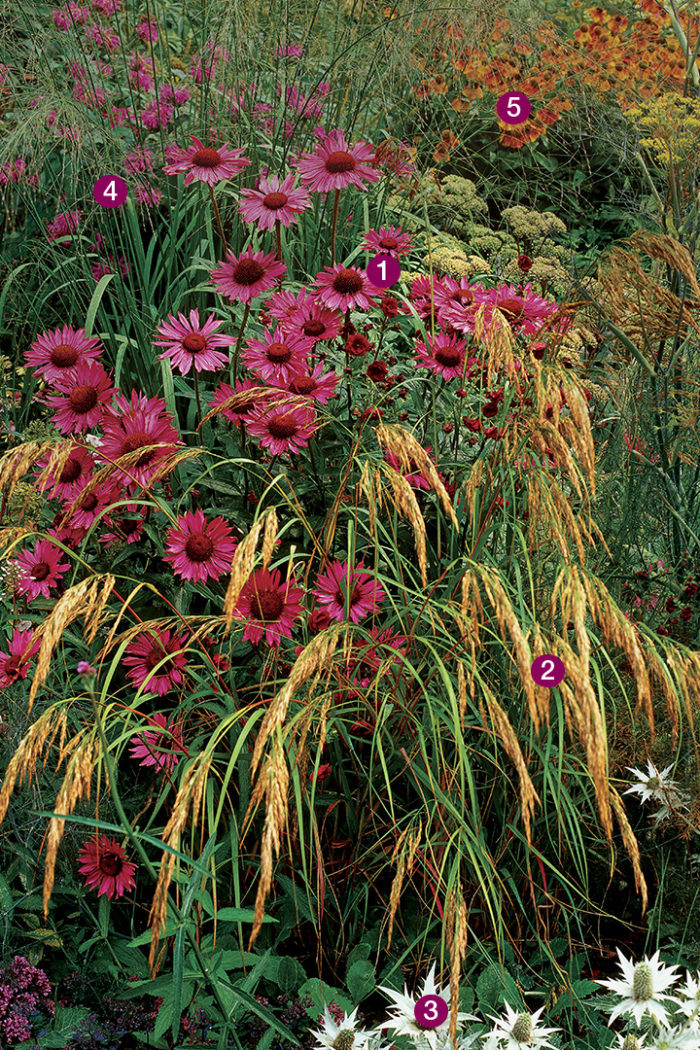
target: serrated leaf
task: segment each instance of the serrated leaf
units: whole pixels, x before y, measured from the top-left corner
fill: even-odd
[[[45,928],[34,929],[28,932],[28,936],[33,939],[41,942],[45,946],[56,948],[62,948],[63,942],[53,930]]]
[[[284,956],[278,959],[278,963],[276,981],[282,992],[290,994],[295,992],[305,980],[306,974],[304,969],[298,961],[292,957]]]
[[[376,986],[376,974],[374,965],[368,960],[361,960],[354,963],[348,968],[346,982],[354,1003],[360,1003]]]

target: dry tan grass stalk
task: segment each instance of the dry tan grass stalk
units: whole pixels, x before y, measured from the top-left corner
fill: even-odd
[[[509,640],[512,644],[513,655],[520,674],[521,681],[526,694],[529,712],[537,731],[540,727],[539,706],[537,702],[535,686],[531,672],[531,657],[529,647],[509,599],[497,574],[497,570],[479,566],[478,570],[483,586],[496,613],[502,639],[507,644]]]
[[[268,569],[276,541],[278,528],[278,521],[275,508],[271,507],[266,515],[264,519],[264,527],[262,547],[262,569]],[[293,569],[290,565],[288,576],[293,576]]]
[[[529,775],[526,763],[515,732],[506,713],[496,700],[489,687],[482,683],[482,688],[485,696],[489,715],[493,723],[494,732],[499,737],[508,756],[514,764],[519,777],[521,810],[527,841],[531,844],[531,820],[534,813],[535,803],[540,804],[540,800]]]
[[[451,500],[435,466],[419,441],[405,429],[397,424],[388,424],[380,423],[375,431],[379,444],[384,446],[398,458],[402,470],[409,471],[417,469],[423,472],[438,496],[445,512],[458,529],[458,522]]]
[[[260,386],[251,388],[235,394],[224,400],[211,409],[204,417],[199,425],[198,430],[211,419],[225,411],[230,410],[236,411],[249,404],[257,404],[258,401],[263,401],[269,399],[271,395],[269,387]]]
[[[469,675],[470,694],[473,702],[475,695],[476,650],[481,648],[480,625],[483,620],[483,608],[478,587],[478,577],[474,569],[468,568],[463,575],[461,583],[461,594],[460,615],[463,626],[462,639],[468,640],[471,658],[470,662]]]
[[[456,1036],[459,1005],[459,986],[461,974],[461,964],[466,954],[468,934],[467,906],[463,893],[461,882],[459,880],[453,886],[446,900],[444,921],[450,965],[450,1017],[449,1032],[454,1050],[457,1050]]]
[[[649,677],[645,656],[641,648],[639,632],[627,619],[622,611],[613,600],[602,580],[581,571],[579,574],[582,586],[585,590],[589,608],[593,620],[602,630],[605,643],[608,647],[614,645],[623,650],[631,667],[637,691],[637,712],[642,707],[648,720],[652,739],[654,734],[654,714]],[[677,714],[674,706],[669,712],[677,724]]]
[[[297,657],[286,682],[280,691],[271,702],[263,718],[254,747],[251,763],[251,773],[255,773],[266,743],[278,727],[284,723],[290,702],[301,685],[326,669],[330,670],[334,653],[340,636],[341,624],[334,624],[324,631],[319,631]]]
[[[20,445],[3,454],[0,458],[0,492],[5,491],[8,499],[11,497],[16,485],[42,456],[47,453],[55,454],[56,447],[56,441],[29,441]],[[70,442],[68,448],[62,466],[70,453]],[[60,444],[59,451],[64,448],[63,442]]]
[[[35,534],[35,530],[22,525],[17,525],[0,529],[0,549],[2,549],[2,556],[0,556],[0,561],[7,560],[10,556],[13,548],[26,536]]]
[[[261,532],[265,530],[264,543],[272,533],[267,530],[276,529],[277,523],[275,508],[268,508],[238,545],[233,557],[229,581],[224,601],[224,608],[225,634],[229,633],[233,620],[233,614],[240,594],[251,574],[254,566],[258,542]],[[274,525],[268,524],[271,517]]]
[[[486,460],[482,458],[478,458],[472,466],[469,477],[464,487],[463,502],[463,506],[468,509],[470,526],[473,526],[474,520],[474,498],[477,491],[481,492],[486,484],[484,481],[484,471]],[[492,481],[489,475],[489,481]]]
[[[36,668],[30,691],[27,713],[30,713],[37,692],[48,676],[52,655],[64,630],[82,614],[88,629],[88,641],[93,639],[101,613],[114,585],[114,577],[108,575],[104,577],[94,577],[88,578],[69,588],[58,600],[38,630],[41,639]]]
[[[458,697],[460,724],[462,731],[464,731],[465,717],[467,702],[466,675],[463,662],[459,661],[457,666],[458,686]],[[474,685],[472,674],[472,686]]]
[[[677,742],[679,726],[679,706],[676,694],[669,676],[665,670],[663,664],[653,646],[646,645],[644,651],[649,674],[649,679],[657,684],[660,688],[666,701],[666,707],[672,726],[672,743],[675,748]],[[694,733],[694,722],[692,706],[689,702],[690,697],[684,697],[686,714],[688,718],[691,732]],[[654,737],[652,724],[651,741]]]
[[[632,862],[636,888],[642,899],[642,915],[646,911],[648,900],[648,894],[647,885],[641,868],[639,846],[626,814],[623,802],[615,788],[611,786],[610,791],[611,802],[619,825],[624,845]]]
[[[133,467],[137,466],[145,452],[170,447],[168,443],[161,442],[146,446],[145,445],[114,460],[94,473],[70,505],[66,508],[58,526],[62,528],[69,524],[75,511],[86,497],[93,493],[96,488],[113,478],[116,471],[123,471],[128,474]],[[169,452],[154,468],[149,483],[149,489],[156,483],[182,463],[201,456],[204,451],[200,448],[190,448]]]
[[[252,948],[261,927],[265,912],[265,903],[271,887],[274,859],[279,857],[282,839],[282,833],[286,825],[289,774],[287,764],[280,741],[276,740],[273,749],[262,770],[260,780],[264,781],[266,800],[266,813],[261,845],[259,882],[254,908],[254,921],[249,940],[248,951]]]
[[[47,464],[36,480],[37,487],[41,489],[48,483],[50,476],[54,474],[54,484],[50,491],[46,488],[46,494],[50,499],[55,497],[62,473],[70,456],[74,443],[73,439],[68,439],[57,445],[53,442]]]
[[[536,726],[544,722],[548,727],[550,723],[551,689],[544,687],[535,687],[535,693],[536,701],[537,719],[532,719]],[[533,635],[531,643],[531,651],[534,659],[551,651],[551,647],[547,644],[545,644],[539,624],[535,622],[533,631]],[[569,730],[571,733],[571,727],[569,723]]]
[[[592,497],[595,498],[596,492],[595,463],[595,447],[592,432],[588,402],[583,391],[585,387],[580,379],[571,379],[563,376],[562,385],[569,409],[579,452],[579,458],[583,465]],[[571,427],[567,426],[568,432],[571,433]],[[567,420],[567,425],[571,422]]]
[[[601,823],[608,840],[612,842],[612,825],[610,805],[610,785],[608,776],[607,747],[605,728],[596,696],[589,678],[585,673],[581,660],[568,644],[559,640],[559,654],[565,664],[568,680],[564,680],[559,687],[563,698],[576,719],[579,742],[586,752],[587,765],[595,791]]]
[[[687,279],[696,295],[700,298],[700,286],[696,278],[694,262],[689,250],[677,240],[667,234],[656,234],[650,231],[642,230],[637,230],[628,238],[628,242],[634,247],[643,251],[652,258],[661,260],[674,269]]]
[[[78,802],[83,798],[89,798],[92,774],[98,759],[100,748],[99,741],[90,735],[82,740],[69,761],[64,778],[56,799],[54,809],[56,813],[72,814]],[[65,819],[58,817],[51,817],[48,828],[43,893],[43,903],[44,921],[48,919],[48,909],[55,876],[55,866],[58,849],[64,831]]]
[[[426,527],[415,492],[404,476],[397,472],[388,464],[384,464],[383,468],[392,488],[393,504],[400,515],[406,518],[413,528],[414,543],[422,580],[423,586],[427,587]]]
[[[202,802],[208,774],[213,758],[204,750],[196,758],[186,772],[173,805],[172,813],[162,835],[162,842],[173,849],[177,848],[189,815],[192,811],[192,829],[196,826]],[[167,916],[168,892],[176,859],[174,853],[164,852],[161,859],[159,874],[149,914],[149,923],[151,927],[151,939],[148,962],[152,977],[157,972],[156,951]]]
[[[392,862],[396,861],[398,856],[397,868],[390,891],[389,910],[386,922],[387,926],[387,951],[390,949],[396,912],[397,910],[406,873],[411,874],[414,866],[416,852],[422,836],[422,823],[416,828],[406,828],[399,836],[392,855]]]
[[[381,504],[381,476],[378,470],[373,469],[369,461],[365,461],[362,467],[361,475],[357,485],[358,501],[363,498],[367,500],[369,515],[369,529],[371,538],[376,541],[376,526],[377,506]]]
[[[6,768],[0,791],[0,825],[4,821],[16,781],[21,785],[26,775],[30,780],[43,749],[48,750],[59,728],[64,736],[67,714],[66,709],[57,710],[55,705],[47,708],[29,728],[13,753]],[[47,761],[44,757],[44,767]]]

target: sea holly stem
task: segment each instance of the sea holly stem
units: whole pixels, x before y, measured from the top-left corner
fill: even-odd
[[[240,348],[244,332],[250,312],[250,301],[246,302],[243,318],[235,346],[231,375],[232,385],[235,385]]]
[[[211,201],[217,222],[224,249],[224,255],[227,250],[227,244],[220,213],[218,205],[215,198],[213,186],[209,183],[208,187]]]

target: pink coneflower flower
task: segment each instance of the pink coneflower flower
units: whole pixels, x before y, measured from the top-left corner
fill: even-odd
[[[278,380],[286,383],[294,372],[305,369],[307,365],[308,355],[313,348],[312,340],[284,334],[279,326],[272,336],[266,328],[263,340],[252,339],[248,340],[240,358],[248,368],[265,380]]]
[[[260,389],[261,383],[246,378],[245,380],[236,380],[235,390],[228,384],[222,382],[215,392],[213,399],[208,402],[208,407],[213,408],[232,397],[254,388]],[[252,411],[256,404],[260,404],[263,399],[260,394],[253,398],[243,399],[237,407],[224,409],[221,414],[236,426],[245,426],[245,417]]]
[[[236,619],[247,621],[242,639],[257,643],[264,636],[268,645],[279,646],[282,637],[290,638],[296,621],[301,618],[303,611],[301,604],[303,592],[294,578],[281,582],[279,569],[269,570],[261,568],[255,571],[243,587],[233,614]]]
[[[386,228],[381,226],[378,231],[371,228],[364,236],[361,246],[366,250],[390,255],[398,259],[403,255],[410,253],[413,248],[412,238],[409,234],[402,232],[401,227],[390,226]]]
[[[167,722],[166,718],[161,712],[148,717],[148,722],[158,728],[143,731],[131,738],[130,756],[136,759],[141,759],[140,766],[145,767],[154,767],[159,772],[164,771],[170,774],[179,761],[179,757],[175,752],[187,753],[182,736],[182,727],[173,720]]]
[[[122,897],[127,891],[135,887],[135,865],[126,859],[126,854],[116,839],[109,839],[105,834],[86,842],[78,855],[78,859],[81,863],[78,870],[85,878],[86,887],[97,889],[99,895],[105,895],[110,899]]]
[[[164,173],[170,175],[185,174],[184,184],[189,186],[195,179],[212,186],[222,180],[229,179],[235,176],[252,162],[244,156],[243,149],[228,150],[228,142],[216,149],[206,146],[194,136],[190,136],[192,145],[187,149],[178,149],[175,160],[163,168]]]
[[[283,226],[288,227],[294,222],[298,222],[298,216],[311,205],[311,200],[305,187],[294,188],[296,173],[290,173],[281,184],[278,176],[272,176],[268,179],[260,177],[257,189],[245,188],[241,190],[241,200],[238,210],[245,222],[256,222],[259,230],[274,229],[277,220]]]
[[[312,373],[304,372],[294,372],[287,382],[270,380],[271,384],[281,389],[285,389],[292,393],[320,403],[326,403],[332,398],[336,396],[336,388],[339,376],[335,372],[323,373],[324,362],[318,362]]]
[[[114,392],[111,375],[97,361],[81,361],[69,373],[55,380],[55,386],[59,393],[46,397],[46,403],[55,410],[52,423],[65,434],[83,432],[101,422]]]
[[[211,315],[204,322],[200,324],[198,308],[193,308],[189,314],[189,319],[182,313],[178,313],[177,318],[173,315],[169,315],[167,320],[160,325],[157,331],[163,338],[153,340],[154,344],[168,348],[157,359],[171,358],[174,365],[182,375],[187,375],[193,365],[197,372],[205,371],[215,371],[228,363],[228,355],[218,352],[215,348],[221,346],[229,346],[235,343],[235,338],[216,331],[224,322]]]
[[[16,567],[21,574],[17,584],[17,589],[20,594],[26,594],[27,601],[31,602],[39,595],[49,599],[51,589],[58,586],[62,577],[70,568],[70,563],[60,561],[63,552],[46,540],[39,540],[35,544],[34,550],[23,549],[16,558]]]
[[[49,490],[49,498],[71,499],[75,497],[95,470],[95,458],[83,445],[73,444],[68,458],[62,470],[58,476],[55,468],[49,472],[45,480],[36,482],[40,492]],[[50,457],[47,453],[36,465],[44,470],[48,464]],[[35,472],[35,478],[40,478],[42,472]]]
[[[26,679],[32,658],[36,655],[40,647],[41,639],[34,637],[34,628],[25,629],[13,628],[13,633],[8,645],[8,652],[0,651],[0,688],[5,688],[21,679]]]
[[[380,180],[380,175],[371,165],[374,155],[373,148],[362,140],[350,148],[341,129],[337,129],[321,137],[315,153],[303,153],[296,166],[302,180],[312,192],[325,193],[353,185],[360,189],[365,189],[363,181],[374,182]]]
[[[280,326],[285,333],[298,335],[310,339],[313,343],[335,339],[340,332],[342,325],[342,317],[338,312],[322,305],[317,301],[314,294],[303,288],[297,295],[287,291],[276,292],[271,296],[266,305],[269,312],[279,320]]]
[[[534,294],[528,281],[520,294],[514,285],[504,285],[492,290],[488,298],[484,320],[487,331],[492,319],[494,306],[504,314],[514,331],[533,334],[541,329],[546,318],[557,312],[558,304]],[[448,320],[448,311],[444,315]]]
[[[121,394],[115,395],[115,407],[106,413],[102,422],[104,434],[100,444],[100,454],[108,464],[143,447],[143,453],[134,464],[117,472],[117,476],[122,482],[146,486],[161,468],[163,463],[184,444],[177,429],[172,424],[172,415],[167,409],[164,399],[156,397],[148,399],[132,390],[130,401]],[[153,445],[160,445],[155,448],[147,448]]]
[[[145,692],[162,696],[175,686],[181,686],[184,682],[183,670],[187,667],[186,653],[178,651],[185,648],[187,636],[171,636],[170,630],[152,629],[144,633],[128,644],[122,662],[133,667],[126,674],[136,689],[143,687]],[[151,674],[161,661],[165,661],[155,674]]]
[[[130,517],[106,514],[103,519],[106,527],[116,530],[100,534],[99,541],[105,545],[110,545],[116,542],[123,542],[130,544],[139,542],[143,538],[144,514],[135,503],[120,508],[120,510],[136,516]]]
[[[219,268],[211,271],[210,276],[218,291],[232,301],[247,303],[272,287],[287,271],[286,265],[277,259],[274,253],[265,254],[261,251],[254,252],[251,245],[245,253],[238,257],[229,249],[226,254],[226,258]]]
[[[50,331],[45,331],[36,338],[24,356],[26,364],[33,368],[37,376],[41,376],[49,383],[55,382],[81,362],[96,361],[104,351],[99,339],[86,336],[84,329],[73,330],[68,324]]]
[[[345,311],[349,309],[368,309],[376,304],[376,299],[381,297],[383,292],[369,281],[366,272],[354,267],[344,267],[341,263],[327,268],[316,276],[314,283],[318,290],[314,293],[316,300],[329,307]]]
[[[74,233],[78,230],[83,211],[75,210],[71,212],[64,212],[58,213],[52,221],[47,226],[47,236],[50,241],[54,241],[58,238]]]
[[[71,526],[76,527],[89,528],[105,509],[118,501],[122,495],[122,489],[112,480],[106,480],[89,491],[72,498],[64,500],[64,513],[70,512]]]
[[[428,346],[421,340],[416,341],[416,368],[427,368],[446,381],[456,378],[461,378],[464,372],[465,360],[467,345],[465,340],[439,333],[432,338],[428,332],[426,337]]]
[[[187,512],[184,516],[179,517],[177,525],[168,531],[166,545],[169,554],[163,560],[172,564],[175,574],[186,580],[194,582],[205,582],[209,579],[218,580],[220,576],[230,570],[237,543],[231,529],[220,516],[208,521],[201,510]]]
[[[326,607],[331,618],[339,622],[348,619],[356,624],[367,614],[378,610],[378,605],[386,596],[381,584],[371,574],[364,571],[364,566],[361,562],[351,570],[347,562],[335,561],[328,566],[326,572],[318,576],[316,589],[312,592],[319,605]]]
[[[435,282],[434,289],[434,300],[438,315],[442,317],[441,311],[448,307],[461,307],[469,315],[476,312],[481,303],[488,300],[492,290],[486,288],[480,283],[472,283],[465,277],[458,279],[445,276]]]
[[[246,418],[245,423],[246,428],[251,435],[259,437],[261,446],[270,450],[273,455],[285,453],[297,453],[300,449],[308,446],[309,441],[317,429],[316,416],[312,406],[307,400],[299,398],[295,400],[285,398],[286,404],[264,405],[254,409]]]

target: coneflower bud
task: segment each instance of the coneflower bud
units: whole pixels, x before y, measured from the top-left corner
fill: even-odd
[[[654,987],[652,970],[650,965],[644,961],[636,965],[634,969],[632,988],[633,986],[633,997],[637,1000],[647,1000],[652,998],[654,993]]]
[[[520,1043],[530,1043],[532,1036],[532,1019],[529,1013],[522,1013],[518,1015],[511,1032],[513,1038]]]
[[[354,1034],[352,1030],[348,1029],[342,1029],[335,1038],[332,1044],[333,1050],[352,1050],[354,1043]]]

